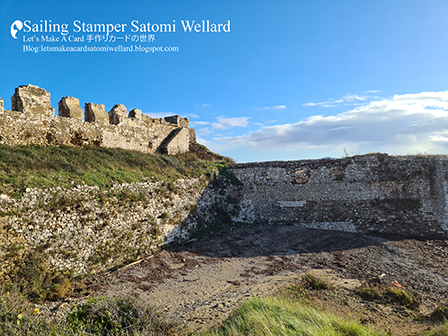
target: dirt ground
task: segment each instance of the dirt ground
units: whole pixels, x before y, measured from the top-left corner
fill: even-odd
[[[427,314],[440,304],[448,302],[448,240],[419,240],[312,229],[292,225],[288,226],[257,226],[234,229],[214,234],[209,237],[166,248],[156,255],[113,272],[100,275],[85,281],[92,295],[137,295],[164,314],[167,319],[178,322],[191,332],[216,325],[227,318],[237,304],[249,297],[272,293],[299,280],[303,274],[310,272],[337,287],[336,291],[320,291],[313,294],[314,305],[383,330],[391,330],[392,335],[416,335],[433,326],[428,322],[420,322],[414,319],[420,314]],[[352,291],[364,282],[377,279],[383,274],[383,282],[390,285],[393,281],[422,295],[422,303],[419,309],[411,310],[396,306],[379,304],[361,299]]]

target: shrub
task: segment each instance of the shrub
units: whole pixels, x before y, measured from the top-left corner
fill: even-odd
[[[442,305],[438,307],[430,314],[430,318],[431,318],[438,321],[448,321],[448,306],[444,305]]]
[[[135,299],[127,297],[123,298],[118,297],[116,298],[90,299],[85,303],[73,307],[67,318],[67,324],[68,328],[76,332],[85,332],[96,335],[133,335],[137,334],[152,335],[170,335],[173,331],[173,326],[162,320],[154,311]]]
[[[414,309],[420,305],[421,301],[421,297],[416,293],[400,288],[395,287],[377,286],[378,285],[373,286],[366,284],[360,288],[356,290],[356,294],[360,296],[365,299],[374,301],[385,304],[386,303],[396,303],[405,307]]]
[[[445,324],[435,329],[430,331],[426,331],[422,333],[422,336],[448,336],[448,323]]]
[[[300,297],[305,296],[306,298],[310,294],[309,290],[329,290],[334,288],[323,281],[308,273],[304,275],[300,281],[296,284],[293,284],[287,288],[287,294],[293,294],[293,296]]]
[[[14,278],[14,282],[16,283],[22,294],[32,301],[63,299],[70,293],[71,287],[70,276],[59,271],[54,270],[50,268],[42,254],[36,251],[31,251],[26,253],[21,260],[17,260],[18,266],[18,270]]]
[[[0,335],[5,336],[86,336],[91,335],[100,336],[104,335],[143,336],[157,336],[161,335],[172,336],[177,334],[177,328],[161,319],[154,311],[133,298],[104,298],[100,299],[92,298],[85,303],[73,306],[66,319],[47,321],[36,307],[28,302],[15,288],[8,292],[0,292]]]
[[[42,317],[40,315],[39,309],[35,308],[35,306],[29,303],[24,296],[19,293],[16,288],[12,288],[9,292],[2,291],[0,295],[0,334],[3,336],[42,335],[51,336],[62,335],[63,329],[61,326],[55,323],[49,323]]]
[[[325,289],[325,290],[333,288],[328,284],[312,275],[308,273],[301,279],[300,283],[306,288],[317,290]]]

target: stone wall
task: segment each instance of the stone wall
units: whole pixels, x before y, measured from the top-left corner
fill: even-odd
[[[106,191],[84,185],[71,188],[28,189],[20,199],[12,199],[5,195],[0,195],[0,279],[15,272],[14,255],[34,250],[45,255],[52,267],[77,274],[101,271],[147,254],[164,243],[188,239],[194,231],[211,225],[238,222],[257,224],[292,224],[312,228],[339,230],[353,232],[376,232],[414,237],[448,239],[448,157],[395,156],[384,154],[371,154],[340,159],[328,159],[237,164],[221,172],[206,188],[206,179],[194,179],[165,182],[148,181],[140,183],[117,185]],[[16,88],[12,106],[18,111],[6,111],[0,99],[0,144],[15,145],[31,144],[116,147],[150,153],[161,152],[171,155],[187,151],[189,143],[195,141],[195,131],[188,128],[188,120],[175,116],[164,119],[153,119],[133,108],[126,117],[127,110],[124,105],[115,105],[107,114],[104,105],[86,103],[86,109],[94,115],[83,121],[80,117],[79,101],[72,97],[64,97],[59,104],[60,116],[54,116],[46,90],[33,86]]]
[[[182,232],[178,228],[180,223],[184,222],[199,198],[207,183],[203,178],[179,179],[174,182],[158,182],[150,179],[146,182],[114,185],[110,190],[102,190],[96,186],[78,185],[68,189],[59,187],[46,189],[28,188],[20,199],[14,199],[0,194],[0,282],[16,272],[21,255],[34,251],[42,255],[50,268],[78,275],[103,271],[112,267],[121,265],[156,251],[164,243],[168,243],[176,239],[184,240],[188,238],[191,230],[184,224]]]
[[[275,225],[292,224],[312,228],[368,233],[376,232],[410,237],[448,239],[448,181],[448,159],[443,157],[395,157],[382,154],[374,154],[348,158],[238,164],[220,172],[210,183],[204,178],[179,180],[175,182],[158,182],[154,180],[138,183],[114,185],[110,190],[101,190],[97,187],[81,185],[66,189],[61,187],[46,189],[28,188],[21,198],[15,199],[0,194],[0,279],[15,272],[17,265],[15,257],[30,251],[37,251],[46,258],[51,267],[75,275],[102,271],[125,263],[150,253],[165,243],[187,240],[200,229],[238,222]]]
[[[446,239],[448,235],[448,185],[447,181],[448,159],[431,157],[395,157],[384,154],[373,154],[348,158],[239,164],[228,170],[238,179],[218,178],[206,189],[198,203],[197,213],[188,220],[190,225],[204,226],[214,222],[241,222],[257,224],[296,224],[311,228],[330,229],[354,232],[377,232],[414,237],[434,237]]]
[[[4,110],[3,105],[3,100],[0,99],[0,144],[13,145],[35,144],[40,145],[61,145],[84,146],[91,145],[141,151],[147,153],[153,153],[158,152],[173,155],[189,152],[189,144],[196,141],[194,129],[189,129],[189,119],[178,116],[154,119],[142,114],[139,109],[133,109],[126,116],[127,110],[124,105],[116,105],[107,113],[103,104],[86,103],[84,116],[77,97],[64,97],[58,102],[59,113],[57,117],[50,101],[50,94],[43,89],[33,85],[19,86],[12,97],[12,111]]]
[[[45,90],[34,85],[28,85],[24,86],[20,86],[15,89],[15,94],[12,96],[11,101],[12,110],[20,112],[28,112],[41,115],[46,116],[54,115],[55,110],[51,106],[51,98],[50,94]]]

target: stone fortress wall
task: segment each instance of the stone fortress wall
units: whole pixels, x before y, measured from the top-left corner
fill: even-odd
[[[137,183],[115,185],[106,191],[94,186],[81,185],[68,188],[59,187],[46,189],[28,188],[18,200],[0,194],[0,280],[18,268],[15,260],[7,257],[16,248],[19,255],[25,255],[27,251],[40,251],[53,268],[78,274],[102,271],[133,260],[157,250],[163,244],[191,239],[201,229],[213,230],[224,228],[223,224],[239,222],[257,225],[297,225],[308,228],[364,233],[375,232],[410,237],[448,239],[448,157],[396,157],[385,154],[372,154],[347,158],[237,164],[218,175],[210,182],[204,178],[181,179],[174,182],[164,182],[151,179]]]
[[[107,113],[103,104],[86,103],[84,113],[80,106],[78,99],[73,97],[63,97],[58,104],[59,115],[55,116],[55,111],[50,102],[50,93],[40,87],[32,85],[25,85],[17,87],[12,98],[12,111],[5,110],[3,101],[0,97],[0,144],[13,145],[35,144],[40,145],[72,145],[81,147],[89,145],[140,151],[147,153],[164,153],[170,155],[188,152],[190,143],[196,142],[195,129],[189,129],[189,120],[177,115],[165,118],[155,119],[145,115],[138,109],[132,109],[128,114],[125,105],[116,105]]]
[[[70,188],[28,188],[18,200],[0,194],[0,279],[14,273],[18,265],[9,253],[16,248],[19,256],[26,255],[26,251],[40,251],[54,268],[80,274],[104,270],[124,263],[147,254],[165,243],[188,240],[200,229],[235,222],[276,225],[283,224],[298,225],[309,228],[337,230],[351,232],[376,232],[422,238],[448,239],[448,156],[392,156],[377,153],[338,159],[329,159],[235,164],[219,174],[210,183],[204,178],[179,180],[174,182],[144,181],[137,183],[115,185],[109,190],[83,185]],[[39,87],[28,85],[17,88],[12,100],[12,111],[5,110],[0,99],[0,143],[9,145],[32,144],[118,147],[150,153],[159,152],[174,154],[188,151],[189,144],[196,141],[194,130],[189,129],[188,119],[176,116],[153,120],[135,109],[128,113],[124,105],[115,105],[107,114],[103,105],[86,103],[84,115],[77,98],[63,97],[59,103],[59,116],[55,116],[55,112],[50,103],[50,94]],[[133,201],[124,196],[134,194]]]
[[[390,156],[386,154],[369,154],[340,159],[329,159],[235,164],[229,171],[238,179],[231,182],[222,178],[215,181],[208,186],[198,202],[197,214],[191,218],[192,222],[204,225],[214,222],[239,222],[257,224],[290,224],[319,229],[327,229],[351,232],[376,232],[413,237],[447,239],[448,232],[448,158],[429,156]]]

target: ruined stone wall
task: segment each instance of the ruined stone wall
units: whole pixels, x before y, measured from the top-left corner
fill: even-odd
[[[13,111],[3,110],[3,100],[0,99],[0,144],[11,145],[24,145],[28,144],[47,145],[61,145],[86,146],[90,145],[139,151],[147,153],[153,153],[157,152],[172,155],[189,152],[189,144],[196,141],[194,130],[189,128],[189,119],[176,116],[154,119],[142,114],[140,110],[132,109],[127,116],[127,108],[123,105],[116,105],[107,113],[103,104],[85,103],[85,116],[79,105],[79,99],[72,97],[63,97],[58,104],[60,116],[56,116],[50,102],[50,94],[43,89],[33,85],[28,85],[17,88],[11,100]]]
[[[330,159],[239,164],[228,170],[238,179],[229,180],[223,177],[218,179],[208,187],[202,196],[198,204],[198,212],[192,221],[199,225],[209,222],[242,222],[258,224],[295,224],[315,228],[340,230],[352,232],[378,232],[415,237],[448,237],[448,216],[447,212],[448,188],[447,180],[448,162],[447,158],[395,157],[384,154],[374,154],[341,159]]]
[[[380,154],[373,154],[348,158],[238,164],[218,174],[209,184],[205,178],[180,180],[173,182],[159,182],[152,180],[139,183],[113,185],[109,190],[101,190],[97,187],[81,185],[66,189],[60,187],[47,189],[29,188],[18,200],[0,194],[0,279],[14,273],[17,266],[14,258],[29,251],[39,251],[53,268],[78,274],[101,271],[136,259],[149,253],[165,243],[188,240],[199,230],[210,226],[241,222],[253,224],[292,224],[312,228],[338,230],[350,232],[376,232],[414,237],[448,239],[448,180],[448,158],[396,157]]]
[[[188,238],[191,230],[185,225],[183,231],[178,230],[180,223],[184,222],[196,203],[206,185],[206,180],[202,178],[180,179],[173,182],[158,182],[150,179],[145,182],[126,184],[117,184],[108,190],[102,190],[96,186],[79,185],[68,188],[59,187],[46,189],[30,188],[18,199],[11,198],[6,195],[0,195],[0,282],[17,272],[19,258],[28,252],[37,252],[44,257],[50,268],[70,272],[76,275],[103,271],[150,254],[155,251],[164,243],[168,243],[176,239],[184,240]]]

